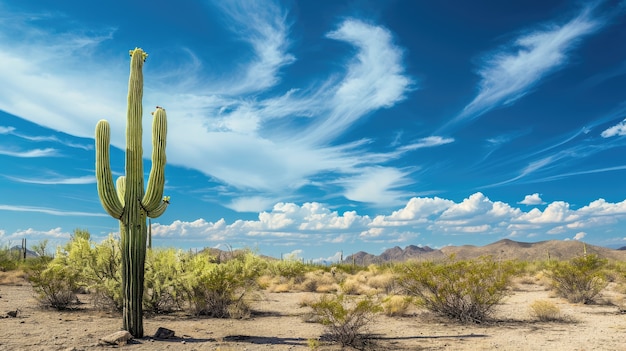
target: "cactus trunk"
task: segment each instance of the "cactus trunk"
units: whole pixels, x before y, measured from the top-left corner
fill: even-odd
[[[119,177],[116,184],[117,190],[113,185],[109,156],[110,129],[107,121],[101,119],[96,128],[96,175],[100,200],[105,210],[120,222],[122,257],[123,323],[123,328],[137,338],[143,337],[143,309],[144,271],[147,234],[146,217],[154,218],[161,215],[169,203],[169,197],[163,197],[165,159],[166,119],[165,110],[159,107],[153,114],[153,143],[152,166],[146,191],[144,191],[142,136],[142,104],[143,82],[142,66],[147,55],[139,48],[131,51],[131,65],[129,83],[127,115],[125,176]]]

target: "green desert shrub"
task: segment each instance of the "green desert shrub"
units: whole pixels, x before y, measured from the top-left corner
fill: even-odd
[[[296,259],[287,258],[282,260],[278,261],[271,262],[268,267],[271,275],[279,277],[284,278],[294,284],[298,284],[302,283],[305,279],[305,274],[312,269],[301,261]]]
[[[349,346],[359,348],[365,347],[370,339],[367,328],[372,321],[373,316],[382,310],[381,306],[370,296],[366,296],[354,297],[341,293],[339,294],[325,294],[316,301],[309,303],[309,307],[313,310],[313,313],[326,328],[326,334],[323,336],[330,341],[338,343],[344,346]]]
[[[29,271],[29,279],[37,295],[39,301],[43,306],[63,310],[68,308],[77,301],[76,291],[78,290],[79,284],[80,271],[62,261],[58,260],[47,265],[34,266]]]
[[[417,297],[420,304],[432,312],[466,323],[480,323],[485,321],[493,314],[495,307],[508,293],[508,288],[512,277],[516,271],[514,263],[506,261],[502,262],[494,260],[490,257],[482,257],[475,260],[455,260],[451,258],[447,261],[439,263],[430,262],[416,263],[409,263],[399,266],[399,283],[408,295]]]
[[[172,249],[153,249],[147,250],[145,263],[144,282],[145,285],[143,303],[144,311],[151,313],[166,313],[181,309],[185,306],[185,294],[184,283],[182,279],[185,268],[185,262],[189,254]]]
[[[587,304],[593,302],[594,298],[606,287],[607,283],[603,270],[608,261],[599,257],[595,254],[587,254],[582,256],[574,258],[568,261],[558,262],[553,262],[549,270],[549,276],[551,280],[553,288],[559,296],[566,298],[569,302]]]
[[[17,250],[11,250],[8,244],[0,248],[0,271],[5,272],[14,270],[18,268],[20,260],[19,253]]]
[[[204,315],[219,318],[244,318],[250,313],[244,297],[255,288],[256,280],[264,269],[263,263],[254,255],[250,253],[245,253],[225,262],[217,263],[212,262],[209,256],[201,253],[190,258],[183,280],[192,311],[198,315]]]

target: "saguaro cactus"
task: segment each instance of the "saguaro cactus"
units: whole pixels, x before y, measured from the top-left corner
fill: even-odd
[[[161,216],[169,203],[169,197],[163,197],[166,140],[166,111],[158,106],[153,114],[152,165],[146,190],[144,191],[143,155],[142,144],[142,110],[143,78],[142,67],[148,55],[141,49],[137,48],[130,51],[131,60],[128,96],[127,117],[125,175],[118,178],[114,187],[109,155],[110,133],[109,122],[100,119],[96,127],[96,173],[98,193],[104,209],[113,217],[119,220],[122,251],[123,326],[136,338],[143,337],[143,315],[142,302],[144,287],[144,270],[147,234],[146,219]]]

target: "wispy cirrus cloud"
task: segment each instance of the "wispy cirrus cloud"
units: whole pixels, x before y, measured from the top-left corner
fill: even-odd
[[[348,63],[346,75],[337,85],[330,99],[329,113],[298,136],[313,144],[328,142],[342,133],[356,121],[372,111],[383,108],[388,108],[403,100],[407,92],[415,88],[413,80],[405,74],[402,62],[402,49],[394,44],[392,35],[386,28],[369,24],[355,19],[347,19],[339,25],[338,29],[327,34],[328,38],[349,43],[359,50],[356,54]]]
[[[434,147],[447,144],[454,142],[454,138],[445,137],[437,136],[431,136],[429,137],[421,138],[416,142],[399,147],[397,150],[401,152],[411,151],[413,150],[430,147]]]
[[[585,8],[573,19],[562,25],[550,24],[538,29],[531,30],[519,37],[509,44],[487,55],[478,71],[481,80],[478,86],[478,95],[453,119],[444,128],[455,125],[460,122],[474,119],[493,109],[513,103],[528,93],[548,75],[562,68],[569,63],[569,54],[584,37],[593,33],[600,29],[603,24],[601,20],[592,16],[593,6]]]
[[[93,145],[89,144],[80,144],[62,140],[58,137],[53,135],[45,136],[33,136],[24,134],[17,132],[16,128],[9,126],[0,126],[0,134],[13,135],[25,140],[37,142],[53,142],[61,144],[68,147],[84,149],[85,150],[93,150]]]
[[[235,79],[236,83],[221,92],[228,94],[237,94],[261,91],[275,85],[279,80],[278,72],[280,68],[295,61],[295,57],[287,52],[289,46],[287,14],[275,3],[271,1],[261,3],[254,1],[238,0],[225,2],[219,1],[214,3],[229,17],[228,25],[232,27],[233,32],[252,47],[254,54],[254,60],[245,64],[242,77]]]
[[[52,215],[59,216],[78,216],[101,217],[105,217],[108,215],[104,213],[96,213],[76,211],[68,211],[51,208],[40,207],[32,206],[10,205],[0,204],[0,211],[26,212],[34,212]]]
[[[9,156],[21,158],[28,158],[51,157],[57,157],[61,155],[57,149],[49,148],[40,149],[22,150],[17,150],[4,148],[0,148],[0,155],[4,155]]]
[[[91,175],[79,177],[56,177],[34,178],[27,178],[8,176],[5,175],[5,177],[13,181],[23,183],[37,184],[48,185],[72,185],[91,184],[96,183],[96,179],[94,175]]]
[[[167,108],[168,116],[177,120],[168,127],[168,157],[172,164],[199,170],[209,178],[224,184],[231,190],[244,190],[249,201],[233,199],[231,208],[261,210],[271,202],[257,200],[282,198],[312,181],[317,175],[331,173],[342,176],[358,174],[361,167],[371,167],[386,160],[384,156],[369,154],[361,141],[338,145],[335,140],[354,123],[376,109],[391,107],[403,99],[414,83],[404,72],[401,49],[393,43],[393,34],[387,28],[349,18],[327,34],[328,39],[341,41],[355,48],[354,56],[345,58],[345,72],[328,72],[328,78],[310,82],[303,86],[288,87],[281,91],[275,88],[282,68],[298,61],[289,51],[290,29],[287,12],[276,3],[270,2],[263,5],[243,1],[215,4],[236,26],[235,36],[255,54],[232,64],[233,70],[228,79],[210,77],[175,80],[178,75],[161,72],[144,89],[144,106],[156,103]],[[0,78],[4,83],[0,91],[0,109],[47,127],[78,136],[91,136],[99,118],[123,115],[127,72],[121,59],[92,55],[116,34],[114,27],[93,28],[90,32],[78,29],[51,33],[32,20],[34,14],[6,13],[0,24],[0,68]],[[111,145],[124,148],[124,123],[118,120],[111,120]],[[185,49],[186,64],[198,72],[201,64],[191,50]],[[52,148],[12,154],[20,157],[53,155]],[[13,38],[6,34],[19,28],[19,38]],[[281,117],[288,117],[289,123],[271,123]],[[149,138],[143,138],[146,152],[151,150]],[[149,131],[149,119],[144,119],[144,129]],[[181,67],[170,67],[173,72],[179,72]],[[298,120],[304,120],[305,132]],[[26,104],[22,96],[30,96]],[[263,90],[263,98],[256,94]],[[71,26],[80,25],[76,20]]]

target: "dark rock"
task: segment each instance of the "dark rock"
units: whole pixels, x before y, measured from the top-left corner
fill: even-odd
[[[167,339],[172,338],[175,336],[175,332],[172,330],[166,328],[160,327],[159,327],[155,333],[153,337],[156,339]]]

